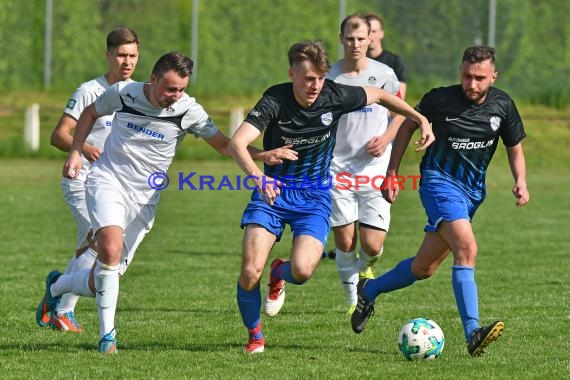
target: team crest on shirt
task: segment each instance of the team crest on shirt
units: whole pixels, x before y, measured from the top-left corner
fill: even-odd
[[[333,117],[332,112],[329,112],[321,115],[321,120],[323,124],[323,125],[327,126],[331,124],[333,120]]]
[[[501,121],[500,117],[494,116],[493,115],[490,119],[490,125],[493,131],[495,131],[500,127]]]
[[[368,84],[373,85],[375,85],[377,82],[377,78],[373,76],[370,76],[368,79]]]
[[[73,109],[77,102],[73,99],[69,99],[67,104],[66,107],[67,108],[69,109]]]

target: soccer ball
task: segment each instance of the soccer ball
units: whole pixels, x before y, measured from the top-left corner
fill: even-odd
[[[418,318],[409,321],[403,326],[399,334],[398,341],[399,348],[407,360],[433,360],[440,356],[444,347],[445,340],[443,332],[439,326],[432,320],[423,318]]]

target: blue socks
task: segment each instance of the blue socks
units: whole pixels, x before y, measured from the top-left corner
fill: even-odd
[[[260,287],[258,286],[250,291],[246,291],[240,286],[238,281],[237,288],[237,301],[240,313],[244,324],[249,330],[254,329],[260,324],[261,312],[260,313],[261,303],[261,294]]]
[[[367,300],[372,301],[376,299],[381,293],[386,293],[412,285],[416,280],[416,279],[411,270],[411,264],[414,258],[413,256],[409,258],[405,259],[399,263],[392,269],[376,279],[370,280],[366,283],[366,287],[364,289],[364,294]]]
[[[477,286],[474,277],[474,268],[465,266],[452,266],[452,285],[459,313],[464,329],[466,341],[468,341],[473,331],[479,327],[479,323]],[[380,294],[389,292],[406,287],[414,283],[416,279],[412,273],[411,268],[413,256],[398,263],[395,267],[378,278],[368,281],[364,290],[364,294],[367,300],[372,301],[376,299]]]
[[[468,342],[472,332],[479,327],[478,318],[479,318],[478,309],[478,301],[477,286],[474,277],[474,268],[465,266],[452,266],[452,284],[460,317],[463,325],[466,341]]]
[[[242,319],[243,323],[248,330],[255,335],[263,336],[260,329],[261,311],[260,312],[262,301],[260,287],[258,286],[250,291],[243,290],[238,281],[237,286],[237,300],[238,306]],[[300,285],[305,282],[302,282],[295,280],[291,272],[291,267],[290,262],[287,261],[277,266],[271,274],[277,278],[293,284]]]
[[[275,267],[275,268],[271,273],[275,278],[283,280],[288,283],[291,283],[297,285],[301,285],[306,281],[299,281],[294,278],[292,274],[290,262],[286,261],[279,265]]]

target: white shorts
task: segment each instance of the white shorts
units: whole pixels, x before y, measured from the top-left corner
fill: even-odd
[[[343,226],[358,221],[362,224],[369,225],[387,231],[389,230],[390,220],[390,212],[391,204],[382,197],[381,191],[371,188],[363,188],[356,190],[353,188],[346,190],[337,189],[334,185],[331,189],[332,201],[332,211],[330,219],[331,225],[333,227]]]
[[[75,220],[77,228],[76,250],[89,246],[88,235],[91,229],[91,224],[85,198],[85,186],[83,180],[72,180],[65,178],[63,178],[61,186],[65,201],[69,207]]]
[[[121,276],[133,260],[136,250],[146,234],[151,230],[156,214],[157,204],[140,204],[133,201],[127,194],[117,181],[98,171],[92,171],[88,176],[86,182],[86,201],[95,235],[100,228],[108,226],[120,226],[123,230],[123,250],[119,270]]]

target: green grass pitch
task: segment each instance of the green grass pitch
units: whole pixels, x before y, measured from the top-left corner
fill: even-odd
[[[333,260],[323,259],[313,279],[302,287],[288,286],[284,309],[276,318],[262,317],[267,343],[265,354],[246,356],[241,350],[247,338],[236,306],[235,289],[240,263],[241,230],[238,225],[249,191],[178,191],[172,183],[163,193],[154,228],[143,242],[130,269],[122,279],[116,321],[120,354],[112,357],[97,354],[98,322],[94,299],[81,299],[75,311],[86,332],[77,336],[37,327],[33,315],[44,290],[44,278],[51,269],[65,270],[75,239],[75,226],[59,191],[61,160],[3,159],[0,163],[0,293],[4,312],[0,322],[0,375],[3,379],[42,378],[209,378],[425,378],[471,379],[476,378],[563,378],[570,371],[570,340],[568,235],[570,173],[568,169],[529,168],[530,205],[517,210],[510,190],[513,182],[504,156],[496,158],[488,176],[488,197],[473,221],[480,248],[476,274],[479,290],[481,323],[488,323],[497,318],[505,319],[506,331],[482,358],[473,359],[467,353],[451,287],[450,273],[451,259],[446,260],[433,278],[380,298],[366,330],[360,336],[353,333],[344,307],[342,291]],[[386,271],[403,258],[413,255],[423,235],[424,216],[416,191],[404,191],[392,210],[392,227],[376,272]],[[442,328],[447,341],[442,356],[434,362],[407,362],[397,349],[397,333],[406,320],[417,317],[433,318]],[[175,183],[178,172],[215,176],[239,174],[236,164],[228,160],[211,162],[176,161],[169,173]],[[270,257],[288,256],[291,237],[288,231]],[[409,164],[400,173],[417,174],[417,166]]]

